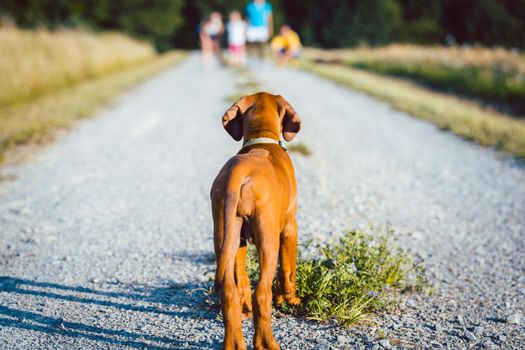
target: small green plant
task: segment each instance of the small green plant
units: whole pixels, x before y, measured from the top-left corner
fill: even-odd
[[[225,102],[229,103],[233,103],[235,102],[245,95],[246,94],[240,93],[236,93],[229,95],[225,97]]]
[[[257,90],[260,88],[260,84],[252,78],[248,79],[249,80],[239,82],[236,84],[238,89],[243,91],[248,90],[248,91]]]
[[[242,68],[240,69],[235,69],[234,71],[240,79],[236,83],[236,92],[232,94],[225,97],[226,102],[231,103],[236,101],[245,95],[249,95],[255,93],[260,90],[260,83],[253,76],[250,70]]]
[[[303,143],[299,142],[300,143],[296,143],[287,145],[287,150],[290,152],[298,153],[303,155],[306,156],[310,156],[312,153],[309,147]]]
[[[302,246],[300,251],[308,252],[308,256],[299,259],[297,265],[297,295],[302,299],[302,303],[296,307],[281,306],[279,312],[321,321],[333,319],[343,325],[349,325],[362,321],[369,320],[371,315],[387,309],[395,304],[399,292],[410,291],[422,291],[427,284],[423,267],[415,262],[395,241],[392,230],[377,232],[364,232],[352,230],[335,242],[323,245],[314,245],[310,242]],[[253,284],[257,278],[258,268],[256,262],[255,249],[249,250],[248,271]]]

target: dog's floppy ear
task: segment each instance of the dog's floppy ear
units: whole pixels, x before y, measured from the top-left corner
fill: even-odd
[[[281,113],[284,113],[284,116],[282,120],[282,130],[283,138],[288,142],[292,140],[296,135],[299,131],[301,126],[301,119],[297,113],[292,107],[282,96],[278,96],[279,106],[281,110]]]
[[[226,131],[237,141],[241,140],[243,137],[243,115],[246,111],[251,105],[249,96],[244,96],[235,102],[225,113],[222,118],[222,123]]]

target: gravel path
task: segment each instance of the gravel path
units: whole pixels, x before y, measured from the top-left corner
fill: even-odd
[[[215,312],[207,307],[205,289],[214,270],[210,208],[208,194],[212,180],[226,159],[240,147],[223,131],[219,119],[229,103],[224,97],[235,93],[239,78],[234,72],[216,67],[203,69],[195,54],[177,67],[167,71],[131,91],[96,118],[85,123],[23,165],[2,167],[0,177],[16,179],[0,183],[0,349],[219,349],[223,327]],[[524,306],[525,302],[525,168],[523,164],[459,139],[374,100],[308,74],[261,64],[253,73],[264,89],[284,95],[303,118],[303,129],[296,140],[306,144],[314,151],[310,158],[293,154],[299,186],[299,222],[301,239],[314,238],[326,240],[351,227],[390,225],[397,230],[402,244],[424,258],[435,293],[430,296],[407,296],[401,314],[379,316],[377,325],[363,329],[349,329],[287,317],[274,321],[275,335],[285,349],[488,348],[515,349],[525,348]],[[251,338],[251,324],[245,323],[245,335]]]

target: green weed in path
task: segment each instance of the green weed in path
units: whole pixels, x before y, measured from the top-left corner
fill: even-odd
[[[321,321],[334,319],[342,325],[348,325],[370,319],[373,314],[381,312],[396,304],[398,292],[407,291],[421,291],[427,285],[423,267],[415,262],[395,241],[392,231],[377,231],[363,232],[354,230],[349,232],[338,240],[328,244],[315,244],[309,243],[300,247],[299,251],[308,252],[308,256],[298,259],[297,268],[297,293],[303,303],[297,307],[280,307],[279,312]],[[251,248],[248,261],[248,271],[254,287],[258,276],[255,249]]]
[[[305,156],[310,156],[312,153],[309,147],[305,144],[301,142],[296,143],[286,145],[288,151],[291,152],[298,153]]]

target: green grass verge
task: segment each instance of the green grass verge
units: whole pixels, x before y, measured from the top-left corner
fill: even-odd
[[[484,146],[494,147],[498,150],[509,152],[525,160],[525,120],[516,119],[506,115],[490,111],[473,102],[463,100],[453,96],[436,92],[409,82],[364,71],[340,65],[316,64],[309,61],[304,61],[302,67],[323,77],[371,95],[389,103],[394,107],[420,118],[427,120],[435,124],[441,129],[450,131],[460,136],[478,143]]]
[[[456,68],[435,63],[423,62],[380,61],[373,60],[371,61],[357,61],[347,62],[349,66],[368,70],[373,72],[412,79],[443,90],[448,90],[501,103],[506,103],[519,112],[525,111],[525,85],[522,80],[516,79],[516,73],[496,67],[489,69],[485,67],[462,67]]]
[[[395,307],[399,292],[424,290],[427,286],[423,266],[414,262],[413,258],[396,243],[392,231],[388,230],[363,232],[354,230],[349,232],[337,241],[322,245],[309,243],[301,247],[299,251],[308,252],[308,256],[297,259],[297,295],[303,300],[299,307],[282,306],[278,311],[284,313],[321,321],[334,319],[342,325],[349,325],[364,321],[371,321],[373,315]],[[248,260],[248,272],[254,286],[258,277],[258,265],[256,259],[255,249],[251,247]]]
[[[0,109],[0,162],[7,151],[17,145],[32,141],[43,141],[55,128],[68,127],[76,120],[90,116],[101,106],[107,103],[135,84],[182,60],[186,54],[182,52],[172,52],[158,57],[148,62],[104,77],[89,81],[57,92],[42,96],[29,102]]]

